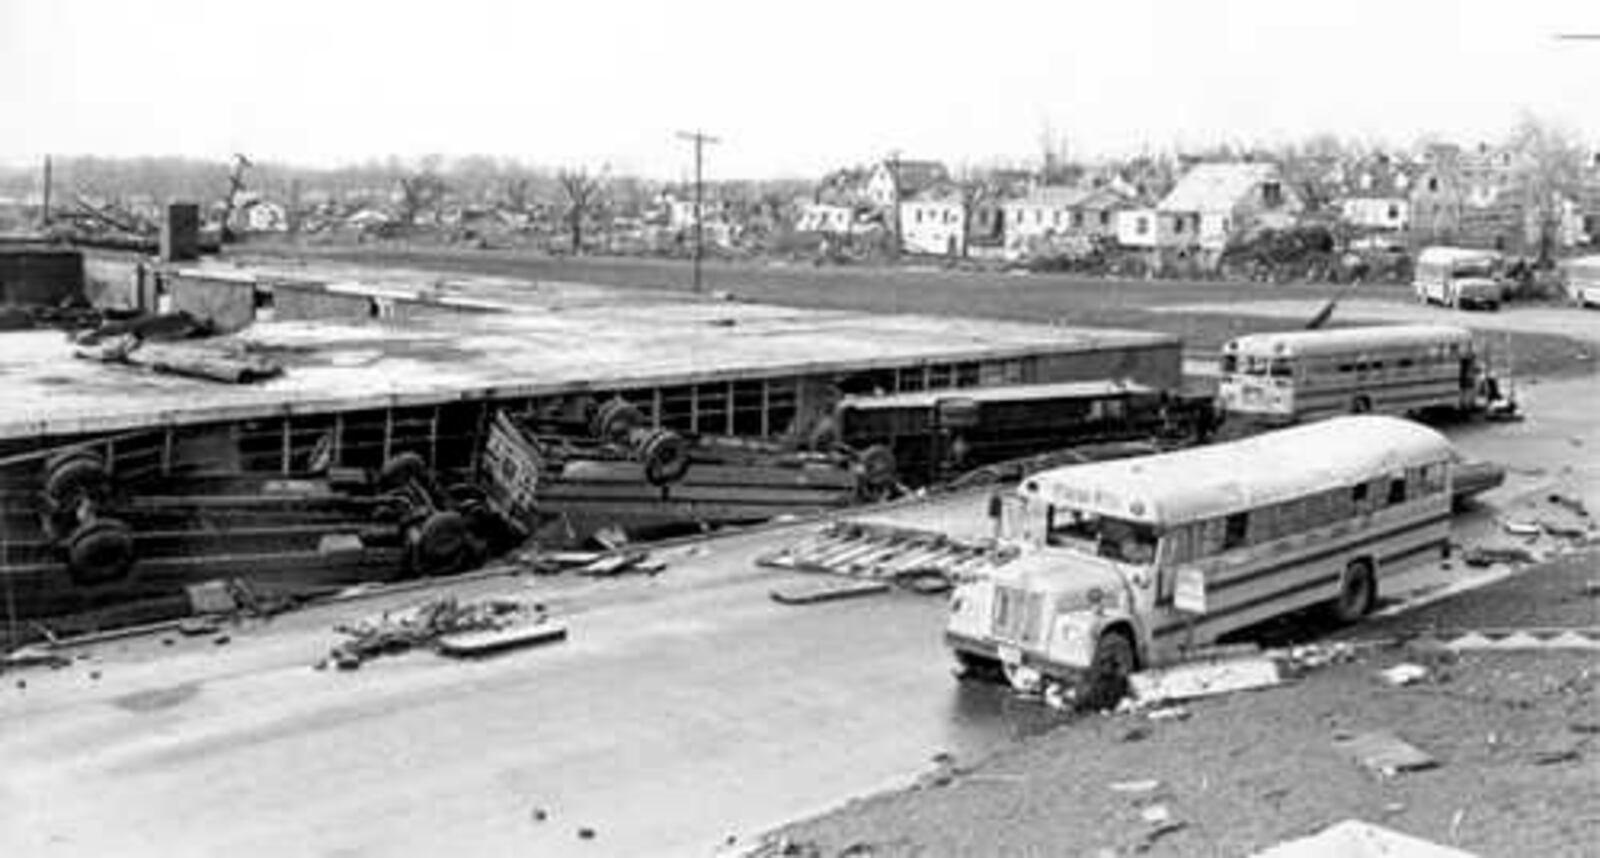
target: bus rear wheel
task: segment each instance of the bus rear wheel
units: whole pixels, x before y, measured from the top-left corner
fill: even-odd
[[[1133,644],[1128,635],[1121,631],[1110,631],[1102,635],[1097,644],[1093,661],[1086,675],[1077,701],[1080,708],[1087,711],[1099,711],[1113,708],[1128,692],[1128,677],[1136,669],[1136,659]]]
[[[1371,563],[1364,560],[1357,560],[1350,563],[1341,579],[1339,594],[1333,604],[1333,612],[1336,619],[1343,623],[1353,623],[1359,621],[1374,609],[1377,599],[1377,586],[1376,579]]]

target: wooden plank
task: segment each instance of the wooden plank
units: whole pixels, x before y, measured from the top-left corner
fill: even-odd
[[[520,648],[545,645],[566,640],[568,636],[568,629],[565,623],[550,621],[538,621],[502,629],[482,630],[456,633],[440,637],[437,642],[437,651],[444,655],[461,658],[486,656]]]
[[[802,605],[874,595],[890,591],[891,586],[888,582],[848,579],[829,579],[798,583],[775,588],[769,593],[773,601],[788,605]]]
[[[1350,736],[1336,737],[1333,744],[1335,748],[1352,757],[1363,766],[1384,777],[1389,777],[1402,772],[1419,770],[1437,766],[1437,760],[1422,750],[1404,741],[1391,731],[1379,730]]]

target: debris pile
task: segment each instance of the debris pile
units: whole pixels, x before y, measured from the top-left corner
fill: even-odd
[[[441,597],[406,609],[386,612],[334,628],[351,639],[334,647],[325,660],[317,665],[320,670],[330,664],[342,670],[356,670],[363,662],[382,655],[405,652],[415,648],[429,648],[451,655],[471,655],[519,645],[559,640],[565,636],[565,627],[550,620],[543,605],[510,599],[492,599],[463,603],[452,597]]]

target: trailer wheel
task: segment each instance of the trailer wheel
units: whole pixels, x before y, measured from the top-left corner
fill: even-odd
[[[869,496],[877,496],[892,487],[896,479],[897,464],[893,453],[889,447],[880,444],[868,447],[858,456],[857,467],[863,488]]]
[[[680,435],[669,430],[653,430],[640,446],[640,453],[644,463],[646,480],[651,484],[658,487],[678,482],[686,476],[690,466],[688,445]]]
[[[403,487],[412,482],[424,480],[429,472],[426,463],[419,454],[412,452],[403,452],[389,459],[380,470],[377,481],[378,489],[387,491]]]
[[[1106,631],[1098,640],[1093,661],[1084,679],[1078,706],[1086,711],[1099,711],[1113,708],[1127,693],[1129,676],[1137,666],[1133,643],[1124,631]]]
[[[135,559],[134,541],[129,527],[119,519],[101,518],[81,525],[67,540],[68,569],[73,582],[80,586],[91,587],[110,583],[123,579],[129,574]]]
[[[56,510],[73,510],[85,499],[97,504],[105,502],[110,493],[110,478],[102,458],[89,451],[80,450],[70,453],[51,463],[48,467],[44,491],[46,497]]]
[[[646,421],[642,412],[628,401],[620,398],[614,398],[600,405],[596,411],[591,426],[591,430],[596,438],[603,440],[610,440],[623,436],[631,429],[643,425]]]
[[[1343,623],[1355,623],[1372,611],[1377,602],[1377,582],[1371,563],[1366,560],[1355,560],[1348,565],[1341,579],[1339,594],[1333,604],[1333,613],[1336,619]]]
[[[417,527],[414,536],[412,555],[416,571],[427,573],[450,572],[458,570],[469,553],[468,529],[464,518],[458,513],[451,511],[433,513]]]

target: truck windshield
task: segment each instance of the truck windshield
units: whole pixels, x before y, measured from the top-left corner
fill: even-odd
[[[1078,510],[1056,508],[1051,510],[1046,539],[1047,545],[1070,548],[1125,563],[1148,564],[1155,559],[1158,535],[1151,525]]]

